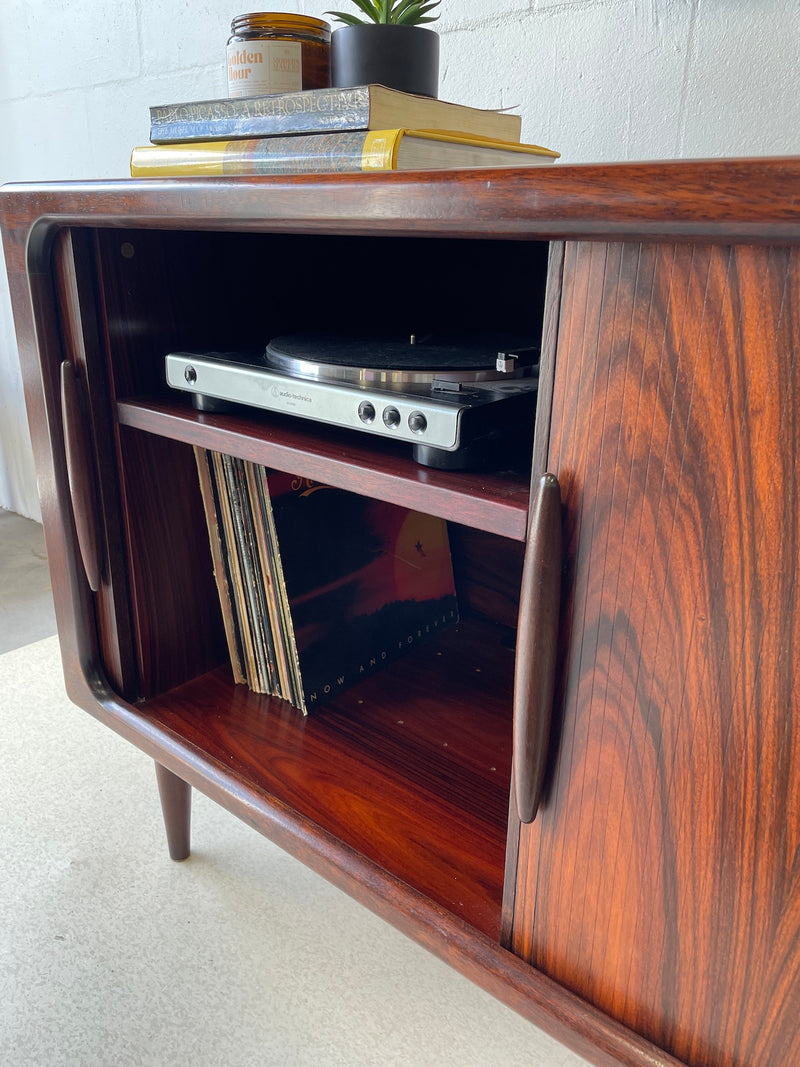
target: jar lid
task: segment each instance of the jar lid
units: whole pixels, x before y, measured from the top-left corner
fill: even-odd
[[[232,21],[231,30],[234,35],[241,31],[264,30],[272,32],[309,34],[329,39],[331,30],[330,25],[324,20],[309,16],[276,12],[256,12],[236,16]]]

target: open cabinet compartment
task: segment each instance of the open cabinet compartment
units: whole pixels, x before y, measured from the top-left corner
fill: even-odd
[[[117,459],[119,503],[119,538],[124,542],[134,658],[131,681],[138,715],[207,755],[268,801],[290,809],[495,940],[500,938],[511,768],[514,649],[530,482],[530,454],[510,456],[507,470],[496,472],[440,472],[418,467],[404,446],[287,417],[245,409],[226,414],[201,414],[164,382],[164,357],[169,350],[257,348],[279,332],[346,329],[352,319],[364,333],[385,331],[400,311],[415,332],[509,331],[540,338],[548,245],[494,240],[237,234],[100,230],[72,235],[87,265],[82,288],[97,303],[104,386],[113,403],[112,433]],[[255,694],[232,682],[192,446],[206,447],[448,519],[461,621],[305,717],[283,701]]]

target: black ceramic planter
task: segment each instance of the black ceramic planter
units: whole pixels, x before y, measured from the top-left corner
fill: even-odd
[[[334,87],[343,87],[377,83],[407,92],[434,97],[438,95],[439,40],[437,32],[419,26],[365,24],[339,28],[331,36],[331,80]]]

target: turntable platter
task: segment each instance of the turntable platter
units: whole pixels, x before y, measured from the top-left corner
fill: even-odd
[[[388,337],[372,338],[315,334],[294,334],[274,338],[266,348],[266,361],[272,367],[292,375],[309,379],[402,386],[429,383],[435,379],[463,382],[477,382],[527,376],[538,353],[518,337],[474,335],[467,337]],[[497,369],[498,354],[516,351],[521,353],[513,371]]]

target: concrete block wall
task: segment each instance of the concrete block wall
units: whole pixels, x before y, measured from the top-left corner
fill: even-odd
[[[800,7],[797,0],[443,0],[437,29],[441,36],[441,97],[479,107],[514,107],[523,117],[523,139],[559,149],[565,162],[800,153],[800,98],[796,86]],[[131,147],[148,141],[150,105],[225,95],[224,47],[232,17],[247,10],[205,0],[125,0],[115,5],[92,0],[3,0],[0,10],[0,181],[126,177]],[[0,506],[33,518],[39,515],[5,273],[0,273]],[[329,6],[348,9],[348,0],[270,0],[267,10],[295,11],[323,17]]]

